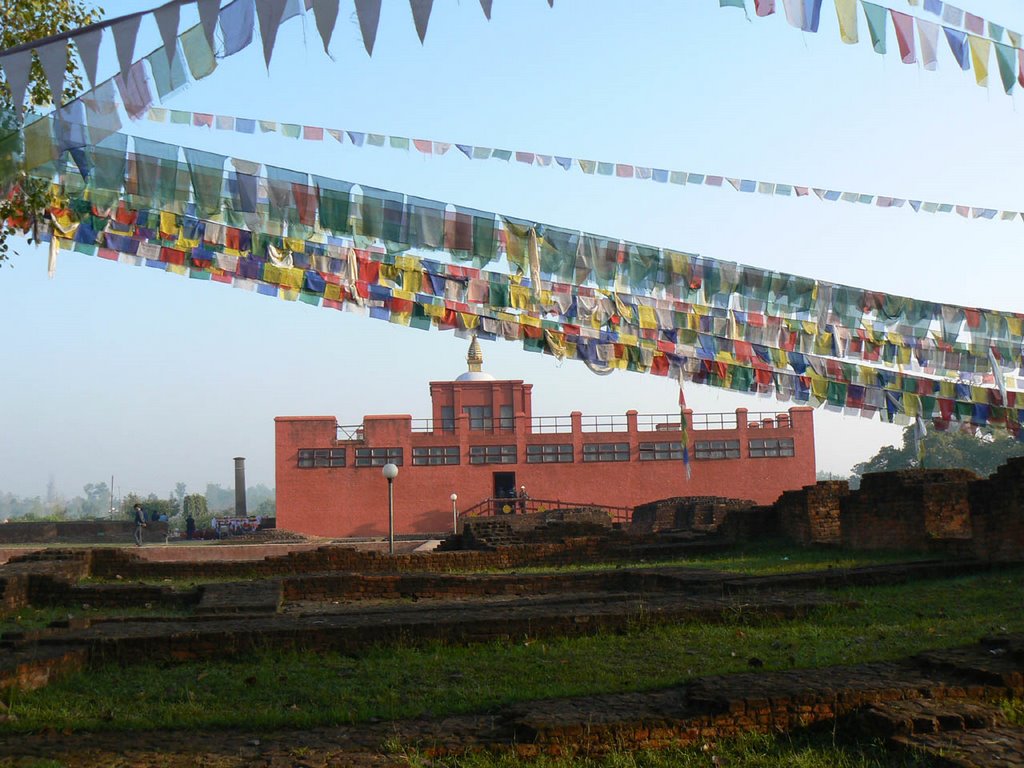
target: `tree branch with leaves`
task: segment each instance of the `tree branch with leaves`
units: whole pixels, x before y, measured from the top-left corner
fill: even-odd
[[[4,73],[0,73],[0,264],[9,258],[11,237],[24,234],[31,245],[38,242],[41,225],[51,202],[49,184],[46,180],[32,177],[26,172],[23,162],[23,140],[17,120],[18,107],[24,106],[27,115],[38,114],[56,103],[39,59],[33,56],[27,92],[27,105],[15,105]],[[98,21],[104,10],[81,0],[19,0],[0,4],[0,51],[6,49],[79,28]],[[61,103],[76,98],[84,88],[77,59],[69,54]]]

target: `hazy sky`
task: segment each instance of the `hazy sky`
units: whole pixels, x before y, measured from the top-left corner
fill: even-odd
[[[408,3],[386,0],[373,58],[364,53],[350,0],[343,0],[330,58],[324,54],[311,17],[283,24],[268,74],[259,44],[221,63],[215,73],[166,101],[173,108],[880,194],[1021,210],[1021,96],[1004,96],[993,57],[989,89],[978,87],[941,42],[937,72],[900,63],[891,26],[888,56],[873,53],[862,16],[860,45],[842,44],[831,0],[824,2],[820,34],[795,31],[782,16],[746,19],[738,9],[719,9],[717,0],[559,0],[551,10],[543,0],[497,0],[489,23],[475,0],[436,2],[424,45],[416,38]],[[208,481],[231,485],[234,455],[248,457],[248,483],[273,485],[273,418],[277,415],[336,415],[342,424],[358,423],[366,412],[429,415],[428,381],[450,379],[465,369],[466,342],[447,332],[425,332],[72,253],[61,253],[56,279],[46,279],[46,251],[27,249],[0,272],[0,325],[3,329],[3,398],[0,408],[0,489],[24,495],[44,494],[49,477],[69,496],[114,474],[117,490],[166,495],[178,480],[200,492]],[[919,298],[1020,311],[1022,222],[985,221],[816,200],[738,194],[728,188],[665,185],[494,161],[470,161],[454,150],[443,157],[288,139],[274,134],[250,136],[142,121],[125,125],[127,132],[543,222]],[[579,363],[525,352],[515,342],[484,343],[486,371],[533,382],[536,415],[674,412],[676,386],[660,377],[621,372],[598,378]],[[842,473],[902,435],[900,427],[817,411],[817,468]],[[790,405],[690,385],[686,397],[696,411],[777,410]],[[963,0],[969,11],[1024,32],[1024,6],[1010,0]],[[159,43],[154,24],[145,21],[137,51],[146,53]],[[136,0],[104,0],[109,16],[139,9]],[[112,42],[105,39],[101,74],[112,70]],[[906,0],[890,0],[895,10],[912,11]]]

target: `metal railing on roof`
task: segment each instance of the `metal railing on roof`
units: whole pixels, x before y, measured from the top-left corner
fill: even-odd
[[[573,417],[569,415],[554,416],[533,416],[528,419],[509,417],[493,418],[482,427],[470,428],[474,432],[488,432],[493,433],[518,431],[518,426],[526,422],[532,435],[553,434],[571,434],[573,430]],[[629,417],[624,414],[609,415],[580,415],[580,429],[582,433],[624,433],[629,431]],[[738,423],[737,414],[733,412],[715,413],[691,413],[687,427],[692,431],[737,429]],[[637,432],[679,432],[681,424],[680,413],[664,413],[660,414],[636,414]],[[750,429],[790,427],[791,421],[789,412],[748,412],[747,424]],[[456,430],[457,419],[410,419],[410,430],[417,434],[452,433]],[[338,440],[363,442],[364,438],[363,425],[338,426]]]

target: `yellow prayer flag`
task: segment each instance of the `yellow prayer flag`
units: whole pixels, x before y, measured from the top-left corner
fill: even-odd
[[[511,307],[518,309],[527,309],[530,305],[531,294],[529,289],[521,285],[509,285],[509,303]]]
[[[920,412],[920,396],[914,393],[904,393],[903,400],[904,411],[906,415],[912,418],[917,417]]]
[[[324,291],[324,299],[338,301],[342,298],[341,286],[333,283],[326,283]]]
[[[540,318],[537,318],[527,314],[523,314],[518,317],[519,324],[538,328],[542,326],[542,322]]]
[[[166,211],[161,211],[159,216],[160,220],[159,228],[162,233],[177,234],[178,230],[178,219],[176,214]]]
[[[836,11],[839,23],[841,39],[843,43],[850,44],[858,43],[859,40],[857,22],[857,4],[856,0],[835,0]]]
[[[988,78],[991,44],[991,40],[973,35],[968,35],[969,44],[971,53],[972,64],[975,72],[976,81],[979,86],[988,87]]]
[[[807,374],[811,380],[811,393],[818,399],[823,401],[827,398],[828,382],[827,378],[818,374],[813,369],[807,368]]]
[[[657,319],[655,311],[653,307],[642,305],[637,307],[639,315],[638,321],[640,328],[647,329],[653,329],[657,328]]]

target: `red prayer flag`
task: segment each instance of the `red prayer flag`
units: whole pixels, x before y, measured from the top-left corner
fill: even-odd
[[[890,10],[894,25],[901,56],[903,63],[914,63],[917,61],[914,34],[914,20],[912,16],[892,10]]]

